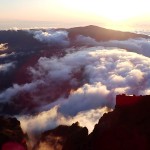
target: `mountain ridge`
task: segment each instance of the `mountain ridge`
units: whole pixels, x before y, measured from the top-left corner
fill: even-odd
[[[148,35],[140,34],[129,32],[120,31],[116,30],[108,29],[101,27],[99,27],[94,25],[90,25],[88,26],[80,27],[76,27],[68,29],[67,30],[69,33],[69,37],[73,39],[78,35],[80,34],[81,35],[88,36],[97,40],[98,41],[116,40],[126,40],[130,38],[149,38],[149,36]]]

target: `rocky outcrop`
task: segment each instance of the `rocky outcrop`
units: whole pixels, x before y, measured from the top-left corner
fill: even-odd
[[[16,149],[23,150],[27,150],[26,140],[25,139],[25,135],[22,130],[20,126],[20,122],[15,118],[6,117],[2,116],[0,116],[0,149],[3,150],[18,150]]]
[[[130,150],[134,149],[139,150],[149,150],[150,148],[150,105],[149,96],[127,96],[123,95],[118,97],[116,106],[114,110],[115,111],[109,112],[110,113],[104,115],[99,121],[99,123],[95,126],[94,130],[89,136],[90,145],[92,148],[92,150],[102,149],[103,150],[113,150],[111,149],[120,150]],[[123,99],[122,98],[128,99],[127,102],[122,103]],[[131,101],[131,104],[128,102]],[[134,103],[132,101],[133,99]]]
[[[62,125],[60,126],[55,129],[47,131],[42,134],[40,139],[39,141],[34,148],[34,150],[41,150],[45,148],[47,150],[51,149],[52,150],[82,150],[86,149],[86,144],[88,135],[88,131],[86,127],[81,127],[77,124],[79,123],[75,123],[70,126],[66,126]]]

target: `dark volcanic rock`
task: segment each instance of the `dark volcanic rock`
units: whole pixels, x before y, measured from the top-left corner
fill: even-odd
[[[134,150],[132,149],[141,150],[149,150],[150,148],[150,102],[149,100],[150,96],[127,96],[123,95],[118,97],[116,106],[113,112],[109,112],[109,113],[104,115],[99,121],[99,123],[95,126],[94,130],[89,137],[90,145],[92,148],[92,150],[102,149],[103,150],[113,150],[111,149],[120,150]],[[126,98],[127,102],[122,103]],[[128,102],[131,101],[131,103]]]
[[[69,128],[69,126],[66,126],[62,125],[58,127],[55,129],[44,132],[41,137],[38,143],[35,147],[34,150],[38,150],[43,148],[47,149],[58,150],[79,150],[86,149],[86,143],[88,135],[88,131],[86,127],[83,127],[85,128],[79,126],[78,123],[74,123],[76,124],[72,124]]]
[[[18,148],[20,150],[26,150],[27,148],[25,137],[25,135],[22,130],[20,126],[20,122],[15,118],[6,117],[2,116],[0,116],[0,149],[4,150],[8,150],[10,146],[11,148],[11,150],[14,150]]]

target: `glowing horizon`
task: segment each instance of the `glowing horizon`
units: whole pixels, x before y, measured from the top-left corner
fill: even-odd
[[[133,1],[128,0],[124,1],[116,0],[108,1],[110,0],[89,0],[85,2],[86,1],[75,0],[77,1],[71,0],[73,1],[67,0],[54,0],[56,1],[48,0],[32,0],[28,1],[22,0],[15,0],[12,2],[8,1],[10,0],[6,0],[2,2],[1,3],[0,7],[1,11],[0,16],[0,21],[10,21],[10,20],[15,22],[17,20],[25,21],[23,20],[32,21],[48,21],[57,24],[72,24],[76,25],[91,24],[98,25],[107,26],[111,28],[114,26],[124,25],[133,25],[142,23],[145,24],[150,24],[150,12],[149,7],[148,9],[149,4],[148,0],[138,0],[140,1],[132,0]]]

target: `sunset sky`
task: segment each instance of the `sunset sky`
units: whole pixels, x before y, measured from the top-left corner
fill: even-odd
[[[149,5],[150,1],[146,0],[93,0],[58,0],[1,0],[0,5],[0,21],[49,21],[53,23],[61,24],[65,25],[66,24],[78,25],[87,24],[104,25],[102,26],[109,25],[111,26],[116,25],[122,24],[135,25],[145,25],[150,24],[150,12]]]

